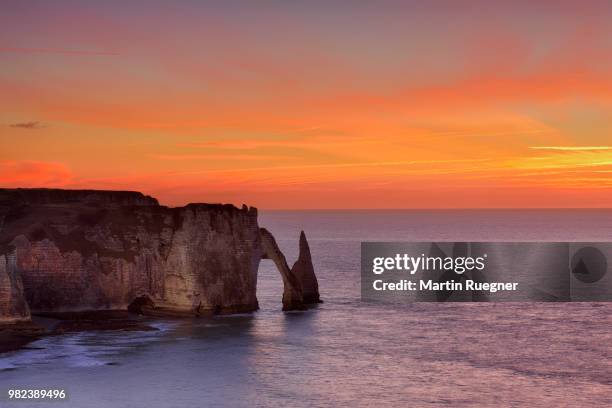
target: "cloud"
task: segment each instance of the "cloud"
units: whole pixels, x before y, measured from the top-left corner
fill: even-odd
[[[38,121],[32,121],[28,122],[24,122],[11,124],[9,126],[14,128],[29,129],[38,129],[44,127],[42,123]]]
[[[0,48],[0,53],[9,53],[32,54],[55,54],[77,56],[115,56],[120,54],[115,52],[101,51],[76,50],[60,49],[32,48],[8,47]]]
[[[57,187],[64,186],[73,180],[73,175],[67,166],[61,163],[34,161],[2,161],[0,164],[0,185],[4,187]]]
[[[218,154],[214,153],[204,154],[152,154],[150,157],[157,160],[166,161],[182,161],[215,160],[235,160],[237,159],[241,160],[264,161],[268,162],[276,160],[280,158],[290,158],[293,156],[269,155],[243,154],[239,152],[235,154]]]
[[[564,151],[599,151],[612,150],[612,146],[530,146],[529,149],[536,150]]]

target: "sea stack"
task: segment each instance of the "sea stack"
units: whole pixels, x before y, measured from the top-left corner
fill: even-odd
[[[304,231],[301,230],[299,242],[299,257],[291,269],[292,274],[296,276],[301,283],[303,292],[303,303],[308,304],[321,303],[320,298],[317,278],[315,274],[308,242],[305,235]]]

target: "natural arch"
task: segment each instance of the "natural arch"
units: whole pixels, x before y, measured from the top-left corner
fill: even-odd
[[[275,264],[281,275],[283,282],[283,310],[297,310],[304,309],[307,304],[320,302],[318,290],[318,283],[315,275],[309,248],[304,232],[302,231],[300,237],[300,255],[293,268],[289,268],[288,264],[284,255],[279,248],[272,234],[264,228],[260,228],[260,233],[263,251],[262,259],[271,259]]]

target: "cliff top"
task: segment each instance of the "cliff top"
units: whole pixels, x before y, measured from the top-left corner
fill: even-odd
[[[0,188],[0,206],[13,207],[23,205],[87,204],[97,204],[115,206],[157,206],[161,207],[157,199],[136,191],[77,189],[30,188]],[[240,210],[248,212],[252,211],[257,212],[255,207],[249,207],[243,204],[241,209],[231,204],[203,203],[190,203],[185,206],[176,208],[204,209],[210,211],[227,211]]]
[[[94,203],[124,205],[145,205],[152,206],[159,205],[158,201],[154,198],[135,191],[82,190],[51,189],[45,188],[17,188],[15,189],[0,189],[0,204],[13,204],[34,205],[76,203]]]

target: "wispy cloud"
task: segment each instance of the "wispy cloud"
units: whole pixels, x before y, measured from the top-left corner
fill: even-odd
[[[595,151],[608,150],[612,150],[612,146],[530,146],[529,148],[533,150],[540,150],[561,151]]]
[[[183,174],[202,174],[221,173],[244,172],[245,170],[249,172],[271,170],[269,171],[290,170],[295,170],[330,169],[353,168],[378,167],[414,166],[421,165],[444,164],[477,163],[488,162],[492,159],[465,159],[443,160],[420,160],[398,161],[384,161],[370,162],[348,163],[309,164],[302,165],[280,166],[275,166],[255,167],[246,169],[242,168],[232,168],[215,170],[193,171],[180,173]]]
[[[120,55],[116,52],[102,51],[76,50],[60,49],[34,48],[8,47],[0,47],[0,53],[7,53],[30,54],[59,54],[63,55],[84,56],[115,56]]]
[[[41,122],[37,121],[31,121],[29,122],[23,122],[10,124],[9,126],[13,128],[30,129],[38,129],[44,127],[44,126]]]
[[[244,154],[239,153],[237,154],[221,154],[211,153],[209,154],[152,154],[150,157],[157,160],[166,161],[181,161],[214,160],[234,160],[238,159],[242,160],[265,161],[267,162],[277,160],[280,158],[291,158],[294,156],[268,155]]]

